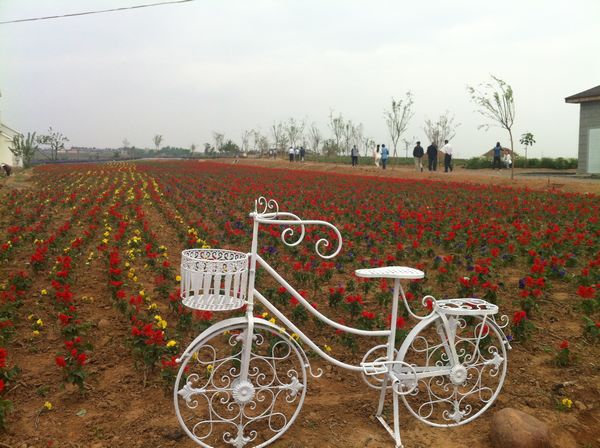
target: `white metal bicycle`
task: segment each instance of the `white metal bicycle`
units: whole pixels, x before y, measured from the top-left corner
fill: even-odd
[[[263,447],[281,437],[296,419],[306,396],[308,375],[319,377],[323,371],[314,372],[299,340],[327,361],[339,367],[361,373],[368,386],[380,391],[376,418],[394,439],[396,447],[402,447],[400,435],[399,400],[418,419],[433,426],[446,427],[469,423],[488,409],[499,394],[506,374],[508,341],[502,330],[508,323],[506,316],[496,320],[498,306],[476,298],[437,300],[427,295],[421,302],[432,310],[425,316],[418,316],[410,307],[400,281],[422,279],[425,273],[414,268],[395,266],[356,270],[358,277],[391,279],[394,285],[389,329],[371,331],[346,326],[329,319],[312,306],[258,254],[258,232],[260,224],[282,226],[281,239],[287,246],[296,246],[304,240],[306,225],[326,226],[339,241],[334,251],[326,256],[320,249],[331,245],[327,239],[319,239],[314,247],[318,255],[327,259],[336,256],[341,250],[342,238],[337,228],[326,221],[301,219],[293,213],[281,212],[276,202],[262,197],[255,202],[252,245],[250,253],[216,249],[193,249],[183,251],[181,266],[181,297],[185,306],[197,310],[226,311],[246,307],[245,315],[216,323],[201,334],[188,346],[178,361],[181,365],[174,388],[174,403],[178,420],[189,437],[201,446]],[[257,289],[255,283],[257,265],[263,268],[303,306],[318,319],[339,330],[357,335],[387,338],[387,342],[370,348],[357,366],[334,358],[310,339]],[[394,346],[400,297],[411,317],[418,321],[398,349]],[[286,328],[254,315],[254,302],[259,303]],[[383,412],[387,393],[392,396],[392,414],[388,423]],[[295,238],[294,227],[300,231]]]

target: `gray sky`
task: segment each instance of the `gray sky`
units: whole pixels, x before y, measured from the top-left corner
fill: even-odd
[[[243,130],[260,128],[266,134],[274,120],[295,118],[317,123],[326,137],[330,137],[327,121],[330,107],[356,123],[363,122],[366,135],[389,145],[390,141],[382,114],[393,96],[401,98],[408,89],[414,93],[415,114],[404,137],[426,140],[422,127],[425,118],[436,118],[448,109],[461,124],[453,143],[458,157],[478,156],[499,140],[508,147],[508,134],[503,129],[477,130],[483,119],[470,103],[465,86],[487,82],[491,73],[512,84],[516,103],[515,144],[522,133],[533,132],[537,141],[529,156],[577,157],[579,106],[564,103],[564,97],[600,84],[600,0],[507,0],[495,3],[473,0],[407,2],[403,1],[303,0],[198,0],[188,3],[82,17],[0,25],[0,107],[3,122],[22,132],[44,131],[50,126],[66,134],[74,146],[119,147],[125,137],[136,147],[153,147],[152,136],[163,133],[165,145],[188,147],[193,142],[202,147],[214,129],[239,142]],[[150,3],[156,0],[0,0],[0,21]]]

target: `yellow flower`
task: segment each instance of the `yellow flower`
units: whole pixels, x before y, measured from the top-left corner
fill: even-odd
[[[269,318],[269,322],[273,324],[275,324],[276,320],[273,316],[270,320]]]
[[[168,348],[173,347],[177,345],[177,342],[175,340],[172,340],[168,341],[166,345]]]
[[[34,317],[33,313],[32,315],[31,313],[27,318],[28,320],[32,320]]]
[[[37,325],[41,327],[43,326],[43,322],[42,319],[38,319],[36,322]]]
[[[296,341],[300,340],[299,339],[299,335],[296,333],[292,333],[291,338]]]
[[[269,315],[269,313],[267,312],[263,312],[261,315],[262,318],[267,318]]]
[[[330,353],[332,350],[332,348],[328,345],[324,345],[324,348],[326,352]]]
[[[133,280],[134,282],[138,282],[138,277],[137,276],[133,276]]]
[[[129,267],[130,265],[129,261],[128,263],[127,261],[125,264],[125,267]]]
[[[35,337],[39,336],[40,332],[37,330],[33,330],[32,332],[32,336]]]
[[[102,240],[103,245],[104,244],[108,244],[108,240],[105,238],[103,239]]]
[[[47,401],[44,404],[44,409],[48,410],[52,410],[53,406],[52,406],[51,402]]]
[[[157,303],[153,303],[148,306],[148,310],[157,310],[158,308],[159,307],[155,304]]]
[[[210,363],[207,367],[207,369],[208,373],[212,373],[213,369],[214,371],[214,366],[211,364]]]
[[[47,295],[48,293],[46,289],[42,289],[41,291],[41,295]]]
[[[563,398],[561,402],[563,406],[569,409],[572,407],[572,400],[571,400],[568,398]]]
[[[176,281],[181,281],[181,276],[179,275],[178,274],[175,278]]]
[[[144,290],[140,290],[139,293],[140,296],[144,297],[145,295],[145,294]]]

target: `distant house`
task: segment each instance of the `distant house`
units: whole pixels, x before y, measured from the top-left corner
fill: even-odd
[[[0,123],[0,163],[5,163],[9,165],[14,166],[21,165],[21,161],[16,159],[12,153],[9,148],[11,146],[14,136],[20,133],[2,123]]]
[[[590,89],[565,98],[565,103],[580,104],[579,142],[578,149],[578,173],[600,173],[600,85]]]

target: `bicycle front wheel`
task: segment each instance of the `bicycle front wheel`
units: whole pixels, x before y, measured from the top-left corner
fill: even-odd
[[[432,426],[445,427],[461,425],[474,420],[489,408],[498,396],[505,378],[507,367],[505,340],[494,323],[480,316],[459,316],[447,315],[446,326],[441,316],[431,320],[410,340],[406,341],[399,353],[399,359],[414,367],[417,376],[416,387],[409,393],[401,396],[406,407],[416,418]]]
[[[176,381],[174,393],[175,406],[178,419],[185,432],[199,445],[205,447],[264,447],[280,437],[291,425],[301,409],[306,393],[306,362],[302,349],[283,331],[268,322],[255,321],[247,379],[241,377],[241,362],[248,329],[247,321],[237,321],[212,331],[208,330],[206,335],[196,342],[181,366]]]

